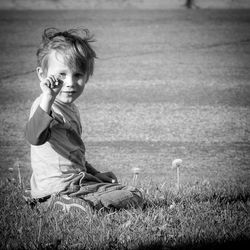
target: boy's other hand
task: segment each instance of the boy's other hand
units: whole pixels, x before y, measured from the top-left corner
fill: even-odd
[[[84,180],[96,182],[102,182],[102,180],[101,179],[97,177],[92,175],[92,174],[85,173]]]
[[[43,93],[54,98],[57,96],[61,89],[63,85],[63,81],[60,75],[57,76],[51,75],[40,82],[40,87]]]
[[[96,177],[104,182],[113,183],[117,183],[118,181],[117,182],[117,177],[115,176],[113,172],[106,172],[102,173],[98,173],[94,176]]]

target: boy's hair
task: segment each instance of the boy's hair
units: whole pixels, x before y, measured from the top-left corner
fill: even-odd
[[[67,63],[71,68],[76,70],[80,70],[87,74],[87,80],[93,74],[94,66],[94,59],[97,58],[95,51],[91,47],[89,43],[94,42],[93,37],[90,33],[88,29],[71,29],[63,32],[55,28],[48,28],[44,30],[42,38],[42,42],[37,52],[37,65],[43,69],[46,72],[48,68],[48,57],[51,51],[54,50],[57,52],[62,54]]]

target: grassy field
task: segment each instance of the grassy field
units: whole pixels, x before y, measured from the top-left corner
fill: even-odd
[[[48,248],[52,243],[60,248],[132,249],[137,248],[198,248],[202,246],[208,249],[223,246],[239,246],[240,242],[250,239],[249,217],[250,169],[250,84],[250,37],[249,33],[250,17],[248,10],[205,10],[189,11],[185,10],[111,11],[0,11],[0,70],[1,76],[0,103],[0,151],[1,195],[1,243],[3,248]],[[87,150],[87,158],[97,169],[114,171],[122,183],[131,184],[131,167],[142,168],[138,185],[146,191],[145,205],[144,209],[114,212],[96,212],[88,216],[82,215],[78,218],[63,214],[41,214],[28,208],[19,196],[28,185],[31,172],[29,158],[29,144],[24,140],[23,132],[31,104],[40,91],[34,71],[36,66],[35,54],[43,29],[52,26],[64,28],[86,26],[93,32],[97,41],[94,45],[98,55],[94,77],[90,81],[83,96],[76,102],[80,110],[84,130],[83,135]],[[182,158],[181,183],[183,187],[179,194],[174,190],[175,172],[170,168],[173,158]],[[17,187],[17,160],[20,164],[23,188]],[[7,170],[14,167],[13,173]]]

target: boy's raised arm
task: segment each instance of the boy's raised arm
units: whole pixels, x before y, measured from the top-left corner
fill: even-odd
[[[31,113],[31,117],[26,125],[25,134],[25,138],[33,145],[41,145],[45,143],[49,139],[50,135],[50,124],[53,119],[50,115],[52,106],[55,99],[59,92],[62,87],[62,81],[59,76],[56,77],[52,75],[46,78],[42,78],[42,69],[38,67],[38,71],[41,79],[40,85],[42,92],[43,92],[38,101],[32,109],[36,111]]]
[[[53,117],[49,116],[39,105],[29,120],[26,125],[25,132],[25,138],[33,145],[41,145],[43,144],[49,139],[50,135],[50,124],[53,119]]]

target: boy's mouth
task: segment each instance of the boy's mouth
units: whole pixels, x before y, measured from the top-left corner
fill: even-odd
[[[77,91],[61,91],[64,93],[69,94],[73,94]]]

